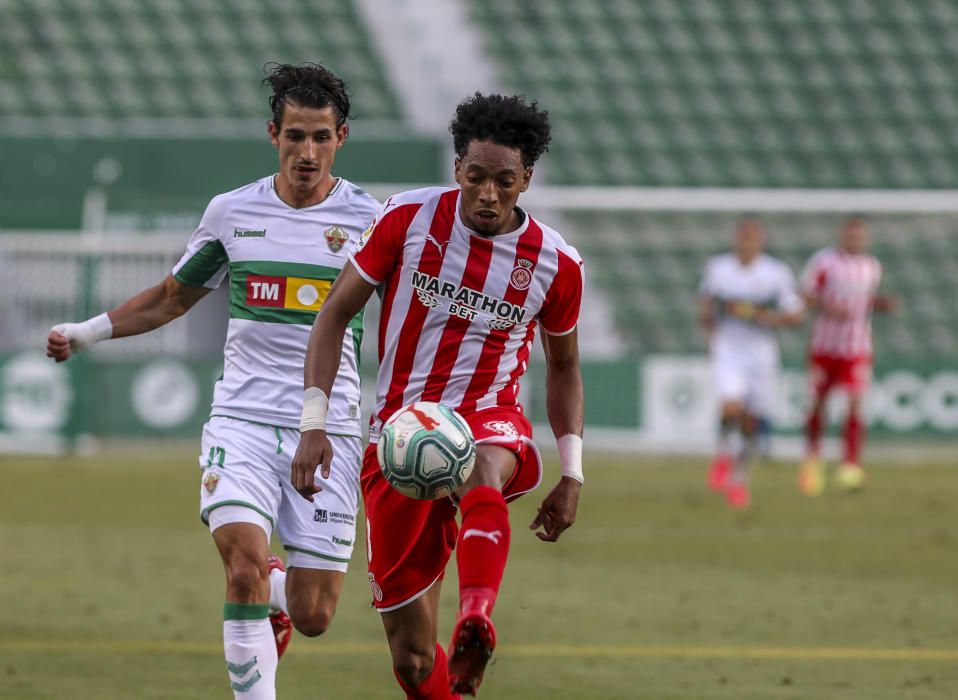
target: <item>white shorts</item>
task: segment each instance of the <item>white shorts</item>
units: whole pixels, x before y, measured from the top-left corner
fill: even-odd
[[[287,565],[308,568],[345,571],[352,554],[358,505],[359,475],[363,446],[361,437],[330,435],[334,456],[329,479],[316,478],[324,490],[314,496],[315,502],[310,502],[295,491],[290,481],[292,460],[299,442],[299,429],[277,427],[214,415],[204,427],[199,461],[203,472],[200,489],[200,515],[212,530],[230,522],[244,522],[261,525],[269,538],[274,528],[284,548],[289,552]]]
[[[724,345],[717,345],[712,348],[711,359],[711,366],[714,385],[719,401],[725,403],[733,401],[742,403],[750,415],[761,417],[771,417],[776,402],[778,387],[779,363],[778,357],[765,352],[750,352],[746,349],[730,348]]]

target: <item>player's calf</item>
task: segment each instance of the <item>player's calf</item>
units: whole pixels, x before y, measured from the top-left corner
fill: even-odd
[[[267,560],[271,587],[269,620],[275,641],[278,659],[282,657],[291,639],[293,625],[285,609],[285,567],[282,561],[278,556],[270,554]]]

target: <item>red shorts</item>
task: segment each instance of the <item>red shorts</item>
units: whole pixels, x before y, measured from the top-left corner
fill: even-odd
[[[810,359],[809,374],[810,390],[814,396],[822,396],[832,388],[838,386],[846,390],[851,396],[859,396],[866,392],[871,382],[872,374],[872,360],[871,356],[843,357],[813,354]]]
[[[420,597],[442,576],[457,540],[459,527],[456,518],[457,504],[450,498],[425,501],[411,499],[392,488],[382,475],[376,453],[376,444],[371,443],[365,451],[361,476],[361,484],[366,515],[366,528],[369,581],[373,594],[373,604],[381,613],[397,609]],[[525,416],[513,409],[491,408],[465,417],[473,432],[477,444],[496,444],[513,451],[517,457],[517,468],[502,490],[506,500],[510,501],[537,487],[542,475],[541,459],[533,442],[531,426]]]

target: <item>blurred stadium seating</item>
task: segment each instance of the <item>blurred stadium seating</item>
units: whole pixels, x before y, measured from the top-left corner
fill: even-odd
[[[958,4],[945,0],[918,3],[818,0],[814,2],[615,0],[607,2],[501,0],[470,3],[475,19],[484,26],[488,49],[506,86],[537,98],[550,109],[557,126],[550,173],[554,182],[678,186],[952,188],[958,177],[958,87],[946,67],[958,58]]]
[[[160,3],[107,0],[1,0],[0,35],[0,113],[7,117],[127,117],[263,119],[263,95],[252,76],[259,75],[265,55],[284,62],[322,61],[345,78],[351,87],[357,118],[397,120],[398,106],[365,30],[350,3],[333,0],[223,3],[207,0],[170,0]]]

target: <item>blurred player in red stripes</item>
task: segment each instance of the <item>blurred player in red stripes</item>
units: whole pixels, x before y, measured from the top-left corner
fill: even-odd
[[[866,476],[860,465],[860,455],[865,429],[862,413],[862,401],[871,381],[873,362],[871,318],[873,311],[886,312],[894,310],[898,304],[897,298],[877,294],[882,274],[881,265],[875,256],[868,253],[869,225],[864,217],[855,215],[846,220],[840,230],[838,246],[821,250],[811,257],[801,277],[801,286],[809,308],[816,314],[810,344],[809,380],[812,403],[807,422],[807,454],[800,467],[798,481],[800,490],[807,495],[819,495],[825,487],[823,462],[820,457],[820,445],[823,428],[823,411],[828,395],[833,388],[843,388],[848,396],[847,414],[843,436],[843,459],[837,474],[838,484],[845,490],[858,490],[865,484]]]

